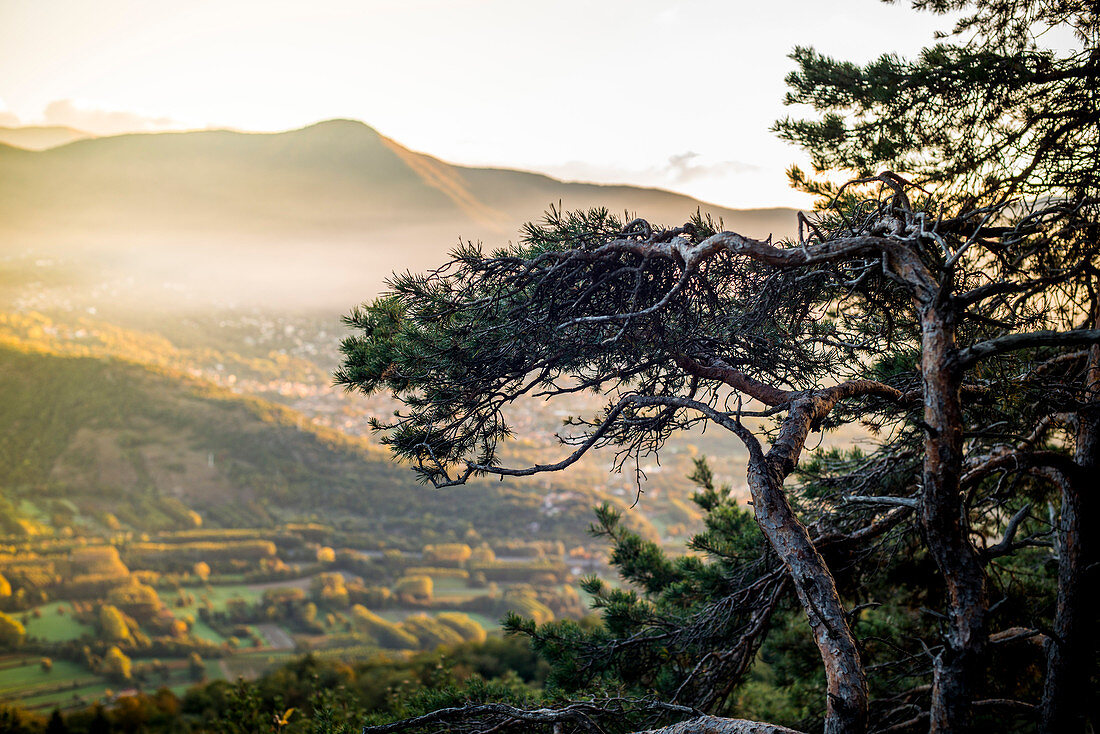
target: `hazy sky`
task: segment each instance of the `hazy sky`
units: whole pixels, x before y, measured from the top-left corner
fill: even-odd
[[[803,205],[805,200],[787,188],[784,170],[802,157],[767,131],[774,120],[786,114],[783,78],[794,66],[786,56],[794,45],[812,45],[835,56],[862,61],[888,51],[911,54],[931,41],[933,31],[951,25],[943,18],[874,0],[558,0],[554,3],[505,0],[0,0],[0,124],[63,123],[97,132],[212,126],[279,131],[338,116],[360,119],[410,147],[457,163],[534,169],[565,178],[661,186],[727,206]]]

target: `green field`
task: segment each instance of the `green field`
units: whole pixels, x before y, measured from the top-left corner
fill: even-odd
[[[52,669],[48,672],[42,669],[38,658],[28,657],[25,664],[0,669],[0,701],[25,701],[29,699],[50,696],[57,698],[71,697],[75,683],[77,687],[100,683],[101,679],[81,665],[67,661],[54,661]],[[23,658],[8,658],[7,663],[16,660],[22,661]]]
[[[107,691],[117,691],[130,685],[109,682],[81,665],[70,661],[56,660],[48,673],[42,669],[39,657],[9,657],[0,660],[0,703],[15,703],[29,709],[39,709],[80,707],[103,698]],[[162,684],[181,691],[195,685],[185,659],[163,659],[173,667],[165,678],[158,676],[146,681],[146,687],[159,688]],[[221,679],[225,677],[219,660],[204,660],[207,680]],[[149,663],[151,659],[134,659],[135,666]]]
[[[113,686],[100,680],[94,683],[37,695],[27,695],[21,698],[20,705],[25,708],[31,709],[74,708],[82,708],[95,701],[104,698],[108,691],[117,690],[117,686]]]
[[[262,598],[262,590],[258,589],[253,586],[241,584],[220,586],[201,586],[183,587],[183,591],[193,597],[194,604],[184,607],[176,607],[176,592],[165,591],[162,597],[172,609],[196,611],[203,606],[203,597],[209,600],[215,610],[223,611],[227,601],[234,598],[241,598],[253,605]]]
[[[67,661],[55,661],[52,670],[48,672],[44,671],[39,663],[39,658],[33,657],[7,659],[10,660],[26,660],[26,664],[0,669],[0,697],[7,697],[12,690],[26,688],[67,679],[91,675],[83,666]]]
[[[206,672],[205,673],[207,679],[211,680],[215,680],[224,678],[224,673],[220,660],[208,660],[204,662]]]
[[[27,635],[48,642],[61,642],[70,640],[79,639],[86,634],[94,634],[93,628],[74,619],[71,612],[71,606],[64,602],[56,602],[37,607],[36,610],[41,613],[41,617],[35,617],[33,609],[25,626]],[[64,608],[64,614],[58,614],[58,608]]]
[[[292,651],[285,652],[264,652],[240,654],[224,659],[224,667],[228,671],[230,680],[234,680],[238,677],[249,679],[256,677],[269,668],[275,665],[293,660],[297,655]],[[224,677],[219,673],[218,678]]]
[[[483,595],[486,593],[485,589],[470,588],[466,579],[454,578],[439,578],[433,577],[433,595],[438,598],[445,599],[456,599],[463,600]]]
[[[195,619],[190,632],[193,636],[219,645],[225,642],[226,638],[217,632],[200,618],[198,612],[204,605],[203,596],[207,599],[216,611],[225,611],[227,600],[241,598],[253,605],[262,598],[263,589],[252,585],[236,584],[234,585],[199,587],[183,587],[182,591],[193,598],[193,603],[181,607],[177,605],[177,594],[173,591],[162,591],[162,599],[177,617],[190,616]]]
[[[191,631],[192,636],[198,639],[202,639],[220,645],[225,641],[225,638],[196,616],[195,620],[192,626]]]
[[[190,615],[195,619],[192,629],[192,636],[221,645],[226,639],[199,618],[198,611],[204,606],[203,597],[209,600],[215,611],[224,611],[228,600],[239,597],[252,605],[261,600],[264,589],[254,585],[235,584],[235,585],[200,587],[184,587],[183,592],[193,597],[193,603],[182,607],[176,606],[176,592],[164,592],[162,598],[177,616]]]

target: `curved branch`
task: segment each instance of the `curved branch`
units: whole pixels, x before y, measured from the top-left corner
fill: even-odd
[[[750,397],[766,405],[774,407],[789,403],[793,396],[792,392],[779,389],[750,377],[717,358],[710,359],[708,364],[703,364],[685,355],[676,356],[676,364],[687,373],[697,378],[717,380]]]
[[[880,505],[897,506],[912,509],[918,509],[920,506],[920,499],[913,497],[881,496],[845,496],[842,501],[849,503],[858,504]]]
[[[1023,349],[1048,346],[1066,346],[1088,344],[1100,344],[1100,329],[1080,329],[1061,332],[1055,331],[1042,331],[1007,335],[976,344],[959,352],[958,364],[960,368],[966,368],[981,360],[997,356],[1009,352]]]
[[[1033,469],[1047,469],[1055,472],[1063,478],[1073,477],[1078,468],[1070,456],[1055,451],[1039,450],[1037,451],[1009,451],[990,457],[967,471],[960,479],[961,486],[967,486],[999,470],[1022,471]]]
[[[465,471],[457,477],[452,478],[444,471],[440,470],[440,475],[444,477],[444,481],[438,481],[433,477],[432,482],[435,489],[465,484],[469,477],[475,474],[492,474],[500,476],[530,476],[535,474],[562,470],[575,463],[607,434],[617,418],[630,403],[637,403],[640,396],[627,394],[611,410],[593,433],[574,451],[562,460],[552,464],[540,464],[519,469],[467,462]]]

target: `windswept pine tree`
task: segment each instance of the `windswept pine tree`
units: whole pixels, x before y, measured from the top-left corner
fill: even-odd
[[[733,697],[762,645],[792,619],[776,612],[797,603],[799,625],[816,646],[822,680],[819,721],[788,722],[835,734],[873,730],[953,732],[998,725],[1027,730],[1084,731],[1097,644],[1081,592],[1096,580],[1096,545],[1083,530],[1096,513],[1094,472],[1100,459],[1100,199],[1097,186],[1099,22],[1090,3],[916,2],[918,9],[966,11],[953,37],[911,62],[889,56],[862,68],[798,49],[790,102],[813,104],[820,118],[778,123],[780,134],[812,150],[817,176],[791,171],[795,183],[824,197],[794,240],[779,242],[749,238],[699,216],[678,227],[618,219],[604,210],[550,214],[515,245],[491,251],[467,244],[435,272],[394,276],[389,293],[351,313],[338,382],[353,390],[390,392],[405,405],[392,421],[375,423],[392,451],[438,488],[485,476],[518,477],[565,470],[590,450],[608,449],[618,470],[659,453],[670,434],[704,425],[722,430],[746,448],[754,530],[710,488],[710,529],[695,544],[710,560],[671,560],[620,531],[611,512],[599,517],[634,591],[610,592],[590,584],[604,608],[605,627],[594,634],[516,622],[557,665],[562,685],[591,684],[588,696],[534,711],[496,704],[442,710],[367,731],[414,729],[624,731],[674,716],[687,719],[666,731],[782,732],[738,715]],[[560,461],[532,466],[504,466],[499,448],[512,435],[506,413],[520,398],[556,399],[580,391],[595,391],[608,399],[600,414],[569,421]],[[859,452],[808,455],[811,433],[862,424],[876,439]],[[1072,28],[1081,49],[1060,57],[1035,41],[1045,27]],[[827,178],[833,169],[858,175],[841,186]],[[877,605],[899,605],[896,616],[875,614]],[[630,675],[624,655],[644,666]],[[763,544],[740,548],[756,532]]]

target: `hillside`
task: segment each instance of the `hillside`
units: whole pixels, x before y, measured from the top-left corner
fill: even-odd
[[[604,206],[615,212],[629,211],[658,222],[683,222],[699,207],[746,234],[783,236],[795,226],[791,209],[737,211],[706,205],[684,196],[654,189],[570,183],[528,172],[455,166],[407,149],[360,122],[335,120],[284,133],[264,134],[218,131],[127,135],[83,140],[37,152],[0,145],[0,234],[10,246],[49,253],[80,254],[141,281],[173,280],[212,296],[272,304],[291,291],[303,304],[341,310],[377,292],[390,271],[435,267],[460,237],[496,245],[514,237],[524,222],[538,218],[551,204],[572,208]]]
[[[95,135],[74,128],[63,126],[25,126],[21,127],[0,127],[0,143],[6,145],[29,150],[43,150],[63,145],[78,140],[95,137]]]
[[[551,506],[537,492],[493,481],[439,493],[414,483],[408,469],[391,464],[385,454],[361,441],[315,426],[298,412],[254,398],[244,398],[168,370],[154,370],[112,359],[77,358],[8,346],[0,347],[0,418],[0,493],[2,533],[24,534],[64,525],[90,534],[111,529],[110,513],[125,527],[144,532],[189,527],[188,510],[193,509],[214,527],[268,527],[287,521],[314,519],[372,538],[372,542],[417,548],[427,542],[475,537],[493,540],[518,536],[584,543],[595,494],[576,489]]]
[[[6,232],[52,231],[58,220],[73,232],[96,226],[123,226],[132,234],[237,232],[285,237],[341,233],[356,236],[374,232],[445,223],[463,236],[508,235],[559,199],[567,209],[603,205],[614,211],[628,209],[659,221],[679,221],[700,207],[755,235],[790,227],[789,210],[777,209],[739,211],[703,204],[688,197],[655,189],[570,183],[528,172],[455,166],[409,150],[361,122],[334,120],[284,133],[267,134],[218,131],[126,135],[84,140],[43,151],[15,151],[0,148],[0,219]]]

